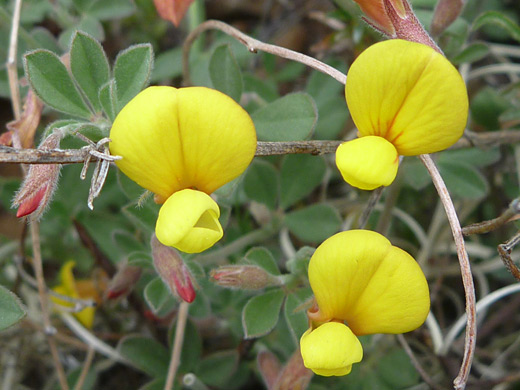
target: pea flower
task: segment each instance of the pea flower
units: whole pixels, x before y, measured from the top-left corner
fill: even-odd
[[[155,229],[157,238],[162,244],[174,247],[184,252],[196,253],[206,250],[219,240],[224,233],[218,220],[220,213],[218,205],[209,195],[218,188],[237,177],[245,170],[253,158],[256,150],[256,133],[252,120],[245,110],[229,97],[215,90],[202,87],[177,88],[161,86],[147,88],[136,96],[123,108],[114,121],[110,134],[111,141],[110,148],[112,154],[124,157],[115,163],[126,175],[146,189],[154,193],[156,202],[162,204]]]
[[[61,284],[52,289],[57,293],[71,298],[82,299],[91,299],[97,303],[101,302],[100,290],[103,289],[104,280],[101,280],[97,282],[91,279],[80,280],[76,280],[73,274],[72,270],[75,266],[75,262],[71,260],[66,262],[60,269],[59,278]],[[87,328],[92,329],[95,312],[95,307],[86,307],[83,309],[73,314],[79,322]],[[62,306],[73,308],[74,304],[59,298],[51,297],[52,301]]]
[[[375,44],[363,52],[354,62],[349,70],[345,90],[347,103],[353,120],[358,130],[359,138],[340,145],[336,153],[336,164],[343,177],[349,184],[364,190],[372,190],[378,187],[390,185],[396,177],[398,165],[398,155],[411,156],[437,152],[452,146],[462,135],[467,121],[468,109],[467,91],[464,82],[458,72],[447,59],[429,46],[402,40],[390,40]]]
[[[319,375],[328,376],[340,376],[349,374],[353,364],[361,361],[364,352],[357,336],[379,333],[397,334],[411,331],[422,325],[429,311],[430,303],[428,286],[425,277],[416,261],[406,252],[392,245],[388,240],[378,233],[365,230],[351,230],[334,235],[321,244],[311,258],[308,271],[310,284],[315,296],[317,306],[308,312],[311,325],[301,338],[300,343],[301,351],[305,366]]]

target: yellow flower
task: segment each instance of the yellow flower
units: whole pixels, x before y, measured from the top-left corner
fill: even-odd
[[[464,82],[458,72],[447,59],[430,47],[418,43],[400,40],[390,40],[375,44],[363,52],[352,65],[349,71],[345,89],[347,103],[353,120],[357,127],[360,137],[373,136],[381,137],[393,145],[399,155],[410,156],[437,152],[452,146],[462,135],[467,121],[468,109],[467,91]],[[348,148],[339,148],[336,157],[338,167],[348,183],[358,187],[357,182],[366,182],[364,176],[366,171],[373,171],[377,180],[370,180],[372,189],[382,185],[388,185],[388,172],[393,171],[393,167],[385,168],[379,158],[379,149],[374,147],[372,152],[368,151],[364,154],[358,153],[357,159],[349,159],[348,155],[354,147]],[[352,165],[364,165],[355,178],[343,172],[356,171]]]
[[[357,336],[378,333],[387,333],[394,334],[412,331],[422,325],[429,311],[430,303],[428,286],[422,271],[416,262],[408,253],[392,245],[388,240],[378,233],[364,230],[354,230],[339,233],[328,239],[319,246],[312,257],[309,266],[309,279],[319,309],[308,313],[313,325],[308,332],[312,330],[311,335],[331,321],[341,322],[345,321],[353,334]],[[338,349],[337,353],[328,352],[331,367],[335,361],[337,367],[343,367],[344,354],[350,352]],[[319,374],[322,366],[305,365]],[[302,354],[305,362],[313,361],[310,356],[305,356],[305,351],[302,344]],[[322,348],[316,340],[316,348]]]
[[[115,119],[110,135],[110,153],[124,157],[115,164],[129,177],[140,185],[156,194],[156,198],[166,209],[161,211],[156,230],[157,238],[165,245],[176,246],[179,241],[184,243],[177,249],[192,253],[200,252],[208,248],[221,238],[222,230],[218,222],[218,205],[207,196],[223,185],[237,177],[245,170],[253,158],[256,150],[256,132],[250,116],[231,98],[215,90],[201,87],[177,88],[161,86],[148,88],[141,92],[124,107]],[[197,231],[197,238],[183,237],[170,238],[175,226],[173,219],[176,212],[193,222],[191,228],[183,229],[187,235]],[[173,201],[167,202],[173,194],[186,189],[192,190]],[[199,240],[206,232],[210,237]],[[206,229],[209,219],[211,227]],[[196,191],[201,192],[200,196],[195,195]],[[177,221],[182,217],[175,217]]]
[[[72,270],[75,265],[75,261],[68,261],[60,268],[59,279],[61,284],[52,289],[57,293],[71,298],[92,299],[99,303],[100,299],[99,289],[103,286],[99,286],[92,280],[75,280]],[[82,324],[87,328],[92,328],[94,319],[95,309],[94,307],[87,307],[80,311],[73,314],[78,320]],[[55,297],[51,297],[53,302],[61,306],[73,308],[74,304]]]

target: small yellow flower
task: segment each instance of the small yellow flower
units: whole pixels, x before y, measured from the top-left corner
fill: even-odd
[[[253,158],[256,150],[256,133],[252,120],[245,110],[231,98],[215,90],[203,87],[177,88],[163,86],[146,88],[124,107],[114,121],[110,135],[110,153],[124,157],[115,164],[129,177],[143,187],[156,194],[155,199],[164,204],[156,228],[156,235],[162,244],[174,246],[183,251],[193,253],[206,250],[222,237],[222,230],[218,222],[219,213],[217,204],[209,198],[209,194],[240,175],[247,167]],[[183,218],[190,221],[191,227],[183,227],[186,237],[179,237],[178,222]],[[191,190],[171,201],[167,201],[172,195],[187,189]],[[193,244],[197,240],[201,240],[201,244]],[[202,238],[206,233],[210,236]]]
[[[92,299],[99,303],[100,299],[99,289],[103,286],[100,286],[92,280],[75,280],[72,270],[75,266],[75,262],[71,260],[66,262],[60,269],[59,278],[61,284],[52,289],[57,293],[71,298]],[[93,324],[95,311],[95,307],[87,307],[80,311],[73,314],[78,320],[82,324],[87,328],[91,329]],[[66,307],[74,307],[74,304],[55,297],[51,297],[52,301],[57,304]]]
[[[397,334],[411,331],[422,325],[429,311],[430,303],[428,285],[423,273],[416,261],[406,252],[392,245],[388,240],[378,233],[364,230],[354,230],[339,233],[329,238],[318,247],[311,259],[309,266],[309,279],[319,309],[308,313],[313,325],[301,341],[332,321],[345,322],[355,336],[379,333]],[[350,347],[346,350],[338,350],[335,354],[327,352],[330,357],[329,366],[343,367],[344,355],[353,350],[354,356],[352,362],[357,362],[357,352]],[[318,342],[314,339],[315,346],[314,350],[302,348],[302,355],[305,362],[316,361],[309,354],[323,353],[315,350],[325,348],[320,343],[326,345],[326,341]],[[322,366],[309,363],[307,367],[319,374]]]
[[[393,145],[399,155],[410,156],[437,152],[452,146],[462,135],[467,121],[468,109],[467,91],[464,82],[458,72],[446,58],[427,45],[397,39],[378,43],[365,50],[354,62],[349,71],[345,89],[347,103],[353,120],[357,127],[360,137],[375,136],[383,138]],[[358,152],[358,159],[349,158],[347,154],[352,152],[352,148],[339,148],[336,157],[338,167],[348,183],[363,189],[357,182],[363,183],[367,181],[364,177],[366,171],[383,172],[379,175],[373,174],[377,180],[371,179],[371,187],[375,188],[382,185],[388,185],[388,172],[393,171],[394,167],[384,168],[377,148],[364,154]],[[343,173],[356,170],[360,171],[356,177]],[[351,165],[365,165],[359,169]]]

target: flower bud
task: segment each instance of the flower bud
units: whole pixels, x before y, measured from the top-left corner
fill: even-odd
[[[431,31],[433,36],[436,36],[440,34],[455,21],[462,11],[465,1],[463,0],[440,0],[437,4],[431,25]]]
[[[135,285],[138,281],[141,275],[142,269],[136,266],[132,266],[125,262],[125,263],[118,267],[118,269],[116,273],[109,282],[108,287],[105,293],[105,298],[111,300],[124,297],[128,295],[132,290]]]
[[[33,164],[30,167],[26,177],[14,199],[12,205],[14,207],[18,207],[17,214],[18,218],[30,215],[36,219],[40,218],[47,207],[50,203],[58,182],[61,164]],[[60,141],[63,137],[63,133],[57,130],[47,137],[39,146],[39,150],[51,150],[59,147]]]
[[[194,0],[154,0],[155,6],[161,18],[167,20],[171,21],[177,28],[188,9],[191,4]]]
[[[230,265],[220,267],[211,271],[210,275],[214,282],[220,286],[234,288],[255,290],[273,286],[279,286],[283,284],[282,280],[278,277],[269,273],[262,268],[255,265]]]
[[[190,273],[178,251],[171,247],[166,246],[159,242],[159,241],[154,233],[151,240],[152,255],[154,267],[163,281],[169,288],[173,295],[189,303],[193,302],[196,296],[192,281],[192,277]]]

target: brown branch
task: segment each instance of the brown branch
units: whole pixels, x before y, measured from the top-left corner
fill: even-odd
[[[63,150],[59,149],[49,150],[27,149],[17,149],[0,145],[0,163],[13,164],[62,164],[85,163],[86,159],[90,156],[92,162],[98,161],[97,157],[89,154],[88,148]],[[263,156],[293,154],[309,154],[318,155],[335,153],[336,149],[344,141],[331,141],[310,140],[306,141],[272,142],[265,142],[259,141],[257,144],[256,156]],[[520,131],[516,130],[509,130],[497,131],[486,133],[473,133],[466,129],[466,133],[472,134],[468,137],[463,137],[450,148],[455,149],[474,147],[489,147],[504,144],[520,143]]]
[[[446,186],[435,164],[429,155],[421,155],[420,158],[427,169],[437,190],[441,201],[444,207],[452,231],[461,270],[462,277],[466,300],[466,311],[467,319],[463,361],[458,375],[453,382],[455,390],[461,390],[465,389],[467,383],[475,349],[476,341],[476,316],[475,289],[469,260],[459,220],[452,201]]]
[[[346,83],[346,75],[334,68],[314,58],[289,49],[274,45],[265,43],[255,39],[243,33],[237,29],[225,23],[215,20],[209,20],[202,23],[189,34],[183,45],[183,78],[186,85],[191,85],[189,69],[189,54],[191,47],[200,34],[208,30],[219,30],[234,38],[246,46],[251,53],[257,53],[257,51],[263,51],[277,56],[283,58],[295,61],[306,65],[318,71],[328,75],[334,78],[342,84]]]
[[[463,234],[466,236],[474,234],[480,234],[487,233],[500,227],[509,221],[513,216],[520,214],[520,197],[510,203],[509,208],[505,211],[498,217],[490,220],[472,224],[467,226],[462,229]]]
[[[516,235],[505,243],[498,245],[497,249],[501,259],[506,267],[517,280],[520,281],[520,269],[516,265],[512,259],[511,256],[512,249],[520,242],[520,230]]]

